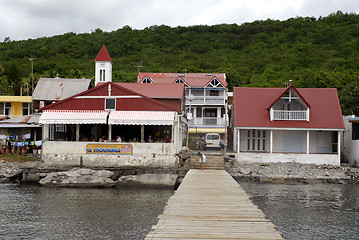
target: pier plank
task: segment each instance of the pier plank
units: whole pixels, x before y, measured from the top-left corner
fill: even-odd
[[[265,214],[255,205],[250,201],[249,197],[236,181],[224,170],[200,170],[192,169],[187,173],[180,186],[172,197],[168,201],[163,213],[158,216],[158,223],[152,227],[151,231],[147,235],[145,239],[233,239],[283,239],[281,233],[277,231],[275,226],[270,220],[266,219]]]

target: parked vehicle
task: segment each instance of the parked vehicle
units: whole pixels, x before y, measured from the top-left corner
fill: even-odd
[[[221,139],[219,134],[217,133],[207,133],[205,139],[205,147],[208,148],[216,148],[220,149],[221,147]]]

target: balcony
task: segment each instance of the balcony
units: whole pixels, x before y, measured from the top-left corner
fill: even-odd
[[[225,96],[194,96],[194,100],[191,103],[191,105],[225,105]],[[186,105],[190,105],[190,103],[187,98],[186,101]]]
[[[225,126],[226,124],[225,120],[224,118],[210,117],[196,117],[198,118],[194,118],[190,120],[189,121],[189,125],[196,126]]]
[[[305,121],[309,121],[309,108],[306,110],[273,110],[271,107],[270,113],[270,117],[271,121],[276,120],[280,120]]]

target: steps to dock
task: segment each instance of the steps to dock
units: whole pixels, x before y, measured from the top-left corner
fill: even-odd
[[[187,174],[177,191],[169,200],[163,212],[158,218],[158,223],[153,227],[146,237],[147,240],[152,239],[283,239],[280,232],[276,231],[275,227],[271,221],[267,219],[262,211],[250,201],[248,196],[240,186],[228,173],[223,170],[203,170],[191,169]]]
[[[205,169],[214,169],[223,170],[224,168],[224,159],[223,155],[219,155],[207,154],[206,157]],[[198,162],[199,157],[196,153],[195,155],[192,155],[190,159],[190,169],[198,169],[200,168],[199,161]]]

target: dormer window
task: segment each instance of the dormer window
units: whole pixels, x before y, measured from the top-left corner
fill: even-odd
[[[209,84],[208,83],[207,87],[218,88],[224,88],[224,86],[215,78],[213,78]]]
[[[174,82],[177,83],[184,83],[182,79],[180,78],[179,78]]]
[[[268,109],[270,110],[270,120],[273,121],[279,120],[296,121],[309,121],[309,110],[310,106],[300,94],[292,85],[286,89],[284,93],[282,93]]]
[[[151,79],[150,79],[147,77],[146,77],[140,82],[143,83],[152,83]]]

